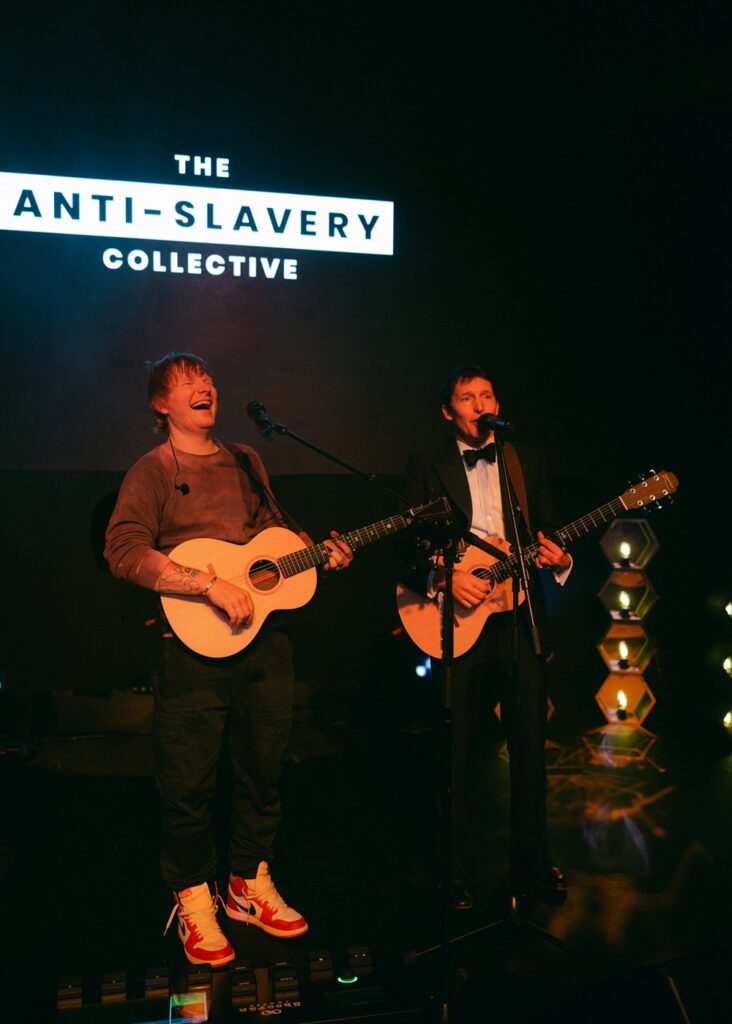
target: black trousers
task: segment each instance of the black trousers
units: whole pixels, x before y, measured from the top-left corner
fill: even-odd
[[[511,676],[512,646],[512,613],[506,612],[490,616],[476,644],[454,663],[452,677],[452,762],[451,766],[452,844],[454,855],[461,858],[471,850],[471,807],[466,797],[475,763],[484,744],[496,703],[500,702],[501,722],[508,746],[510,770],[510,855],[512,872],[541,867],[548,857],[545,750],[547,701],[546,667],[533,653],[526,620],[520,610],[519,619],[517,688],[513,687]],[[442,675],[438,668],[436,700],[441,699]],[[491,793],[480,793],[481,800],[490,801]]]
[[[212,824],[212,808],[221,756],[228,756],[233,782],[228,860],[231,872],[253,878],[260,861],[273,859],[273,845],[281,817],[279,786],[283,758],[289,739],[292,721],[293,677],[291,641],[286,634],[272,630],[262,632],[243,652],[229,659],[210,659],[197,656],[174,638],[165,638],[163,657],[155,692],[153,727],[156,785],[161,807],[161,871],[164,879],[174,890],[196,885],[217,876],[218,856]]]

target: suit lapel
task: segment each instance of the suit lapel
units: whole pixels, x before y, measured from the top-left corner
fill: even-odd
[[[456,441],[450,441],[440,454],[435,464],[437,474],[452,505],[460,510],[465,516],[469,524],[472,520],[472,505],[469,488],[465,471]]]

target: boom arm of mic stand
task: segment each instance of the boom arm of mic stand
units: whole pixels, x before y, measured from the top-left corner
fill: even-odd
[[[476,546],[485,552],[500,560],[505,560],[508,556],[506,552],[479,537],[470,531],[466,530],[460,535],[471,544]]]
[[[273,422],[272,427],[274,432],[287,436],[320,455],[342,467],[371,485],[377,487],[409,508],[411,504],[405,497],[386,485],[378,481],[375,473],[365,473],[341,459],[295,433],[286,426],[280,423]]]

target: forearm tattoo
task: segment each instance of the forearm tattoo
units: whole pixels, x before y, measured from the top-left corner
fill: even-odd
[[[162,593],[199,594],[202,589],[201,583],[197,578],[200,571],[186,566],[179,565],[171,561],[161,574],[157,584],[157,590]]]

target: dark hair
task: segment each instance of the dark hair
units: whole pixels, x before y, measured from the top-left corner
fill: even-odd
[[[456,385],[459,383],[471,380],[478,377],[491,381],[495,385],[493,379],[486,371],[483,367],[477,364],[464,364],[454,368],[441,382],[439,394],[442,405],[449,408],[452,395]]]
[[[155,421],[155,430],[159,432],[167,431],[167,415],[160,412],[152,406],[153,399],[166,397],[174,377],[178,373],[197,373],[210,375],[210,370],[206,362],[203,358],[188,352],[170,352],[159,360],[146,362],[146,367],[149,371],[148,386],[148,403],[153,410]]]

